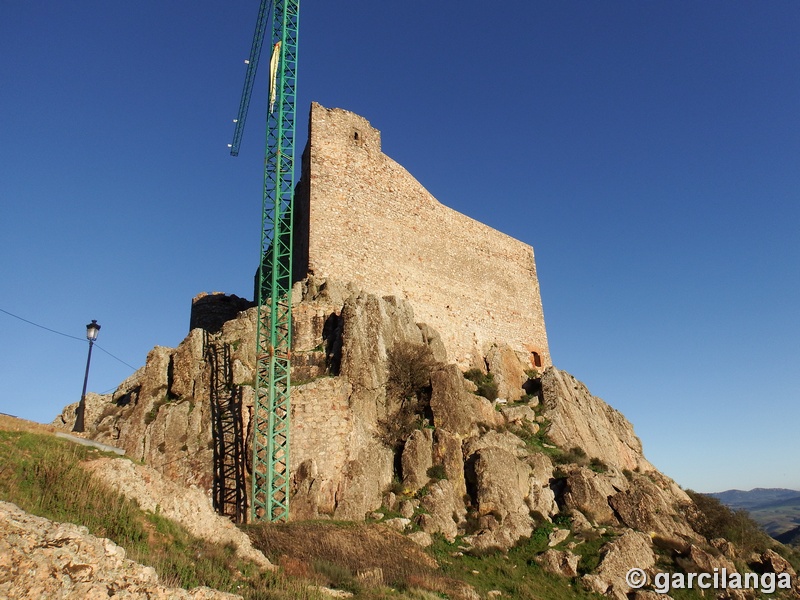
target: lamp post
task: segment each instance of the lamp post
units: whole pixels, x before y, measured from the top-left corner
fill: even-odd
[[[85,401],[86,391],[93,344],[97,338],[99,331],[101,327],[96,320],[92,320],[86,327],[87,331],[86,336],[89,342],[88,354],[82,393],[76,414],[76,420],[73,429],[74,432],[84,432]]]

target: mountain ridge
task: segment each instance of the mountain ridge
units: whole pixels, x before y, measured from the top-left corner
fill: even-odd
[[[800,528],[800,491],[786,488],[755,488],[747,491],[735,489],[709,494],[733,510],[745,510],[771,536],[779,541],[786,539],[797,539],[797,532],[792,537],[791,532]]]

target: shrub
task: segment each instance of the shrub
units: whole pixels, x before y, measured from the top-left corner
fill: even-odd
[[[430,385],[430,378],[432,369],[435,362],[429,346],[404,342],[395,344],[387,353],[387,392],[396,398],[403,399],[409,399],[419,396],[422,391]]]
[[[693,528],[709,540],[715,538],[724,538],[739,546],[748,552],[762,552],[767,549],[770,544],[770,539],[760,528],[745,510],[732,510],[717,499],[711,496],[687,490],[688,494],[697,508],[697,512],[689,515],[689,521]]]
[[[571,528],[572,521],[572,517],[568,514],[563,512],[559,512],[558,514],[553,517],[553,523],[558,526],[564,528]]]
[[[574,464],[572,463],[583,465],[587,464],[587,457],[586,453],[582,448],[575,446],[569,450],[565,451],[559,455],[555,455],[555,462],[561,464]]]
[[[494,375],[491,373],[483,373],[480,369],[474,368],[464,372],[464,377],[477,385],[477,394],[488,399],[488,400],[493,401],[498,398],[498,387],[494,380]]]
[[[600,473],[605,473],[608,469],[606,463],[597,457],[592,457],[589,462],[589,467],[594,471]]]
[[[571,448],[569,452],[577,457],[581,458],[585,458],[587,456],[585,451],[581,448],[577,446]]]
[[[427,476],[432,479],[439,480],[447,479],[447,474],[444,465],[438,464],[431,467],[427,470]]]
[[[422,427],[426,413],[430,406],[430,375],[435,362],[428,346],[406,343],[397,343],[387,354],[387,399],[394,399],[396,408],[386,418],[378,421],[378,436],[385,445],[396,450],[402,447],[403,443],[414,430]]]

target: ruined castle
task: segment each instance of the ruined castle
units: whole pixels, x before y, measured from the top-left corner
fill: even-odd
[[[397,296],[412,303],[417,320],[434,328],[442,337],[449,359],[463,367],[482,365],[487,350],[493,343],[505,343],[530,361],[532,368],[551,365],[533,248],[441,204],[405,169],[381,151],[381,134],[364,118],[342,109],[327,109],[314,102],[310,110],[309,141],[302,158],[302,173],[295,198],[294,253],[294,280],[301,280],[308,275],[350,282],[373,294]]]

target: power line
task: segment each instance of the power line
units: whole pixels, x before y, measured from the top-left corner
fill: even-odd
[[[8,315],[31,325],[62,336],[80,341],[84,341],[84,338],[78,337],[63,333],[53,329],[43,326],[0,308],[0,311]],[[138,369],[117,357],[101,347],[95,342],[94,345],[96,347],[116,360],[127,366],[135,371]]]
[[[83,339],[78,337],[63,333],[38,324],[23,318],[10,312],[0,308],[0,312],[7,314],[22,321],[37,327],[53,333],[80,341],[83,341]]]
[[[131,365],[119,358],[115,356],[100,346],[95,341],[94,346],[110,356],[123,364],[127,366],[135,371],[138,368]]]

